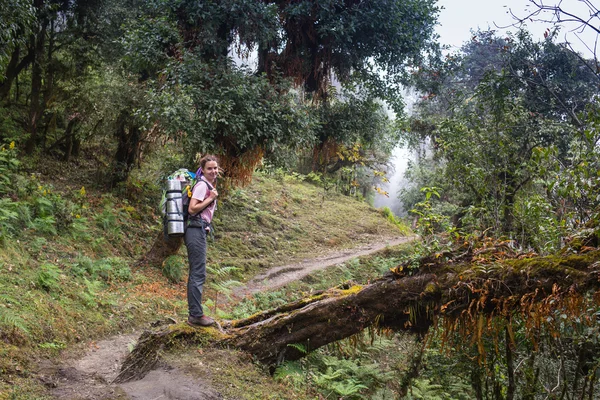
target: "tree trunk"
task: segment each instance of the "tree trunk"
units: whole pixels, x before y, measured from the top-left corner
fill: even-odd
[[[20,56],[20,48],[21,47],[17,46],[12,53],[5,75],[5,79],[0,83],[0,101],[4,101],[9,95],[13,80],[14,80],[18,73],[17,68]]]
[[[65,133],[65,153],[62,161],[69,162],[71,157],[74,153],[74,149],[79,146],[76,145],[75,130],[76,125],[79,123],[79,117],[74,115],[68,123]]]
[[[112,176],[112,186],[115,186],[119,183],[126,181],[130,172],[134,165],[140,152],[142,132],[140,128],[135,123],[129,113],[129,110],[123,110],[118,118],[116,134],[118,141],[118,147],[115,156],[115,164]]]
[[[506,400],[514,400],[515,388],[516,388],[515,381],[513,353],[512,344],[510,336],[508,326],[505,329],[505,348],[506,356],[507,372],[508,384],[506,396]]]
[[[160,267],[167,257],[177,254],[183,243],[183,238],[174,238],[167,236],[165,232],[160,232],[157,236],[150,250],[137,262],[136,266],[143,266]]]
[[[25,146],[25,152],[30,155],[35,148],[37,140],[38,128],[38,123],[43,112],[43,107],[40,101],[42,86],[42,60],[43,56],[47,22],[42,20],[42,26],[38,35],[32,35],[32,48],[34,48],[33,65],[32,70],[31,87],[30,110],[28,124],[28,130],[30,134]]]
[[[48,45],[45,76],[43,84],[43,96],[41,108],[42,111],[48,109],[48,105],[51,103],[54,90],[54,65],[53,59],[55,35],[55,21],[53,18],[50,22],[50,27],[48,37]],[[46,147],[48,129],[52,118],[49,118],[45,126],[43,137],[40,139],[43,145],[42,148]]]
[[[225,323],[220,333],[217,329],[196,330],[184,324],[175,325],[157,332],[147,332],[125,362],[116,381],[123,382],[141,377],[153,367],[159,350],[178,341],[185,340],[238,348],[253,355],[255,359],[271,366],[286,360],[297,360],[306,354],[298,348],[312,351],[322,346],[354,335],[369,327],[408,330],[422,334],[428,331],[436,316],[452,319],[468,319],[478,315],[503,316],[507,312],[517,312],[535,302],[540,302],[556,295],[569,296],[600,288],[599,276],[600,268],[595,261],[600,257],[600,250],[583,256],[575,255],[556,258],[505,261],[504,267],[490,271],[479,269],[470,264],[437,266],[433,268],[423,268],[416,276],[404,277],[390,272],[383,278],[369,285],[330,290],[312,297],[257,314],[247,319]]]

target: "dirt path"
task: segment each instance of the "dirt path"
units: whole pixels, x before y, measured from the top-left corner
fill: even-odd
[[[49,361],[40,363],[40,379],[50,388],[53,396],[58,399],[75,400],[102,400],[115,399],[165,400],[169,399],[184,400],[211,400],[222,399],[221,395],[210,387],[208,383],[180,369],[165,365],[161,365],[141,380],[119,385],[111,384],[119,371],[120,366],[141,333],[141,331],[114,336],[105,340],[89,344],[82,357],[68,359],[60,366]],[[382,241],[358,248],[335,252],[313,259],[306,259],[296,263],[272,268],[257,276],[235,292],[233,301],[263,290],[277,288],[306,276],[315,271],[339,264],[360,256],[371,254],[386,248],[411,241],[414,237],[399,237]]]
[[[302,278],[316,271],[340,264],[358,257],[371,254],[386,248],[396,246],[414,240],[414,237],[403,237],[391,238],[367,245],[362,247],[335,252],[313,259],[307,259],[291,264],[271,268],[255,277],[242,287],[237,288],[234,292],[232,298],[237,299],[268,289],[275,289]]]

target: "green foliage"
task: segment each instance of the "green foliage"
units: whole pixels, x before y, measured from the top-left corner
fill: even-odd
[[[93,308],[97,306],[97,296],[98,292],[102,289],[103,285],[102,281],[94,280],[91,281],[84,277],[83,282],[85,286],[85,290],[79,292],[78,296],[82,303],[89,308]]]
[[[43,349],[60,350],[65,348],[66,346],[67,345],[63,342],[59,342],[61,341],[57,342],[54,342],[40,343],[38,346]]]
[[[187,266],[182,257],[175,255],[166,258],[162,266],[162,273],[169,281],[173,283],[177,283],[181,282],[182,278]]]
[[[441,400],[445,399],[450,398],[445,392],[443,386],[438,384],[432,384],[429,380],[425,379],[418,379],[413,381],[409,391],[408,399],[422,399]]]
[[[409,226],[402,220],[394,215],[390,208],[386,206],[381,209],[381,213],[386,217],[386,219],[395,225],[399,228],[401,234],[407,236],[411,234],[412,232]]]
[[[491,32],[477,32],[472,41],[464,45],[461,52],[447,58],[444,66],[436,65],[430,70],[422,70],[420,88],[428,93],[418,107],[420,115],[412,121],[411,133],[405,139],[415,147],[419,147],[424,137],[430,138],[433,151],[431,156],[421,158],[418,167],[411,166],[409,176],[419,187],[443,187],[444,202],[454,205],[453,220],[462,231],[485,231],[492,235],[519,238],[521,245],[544,253],[556,250],[569,230],[588,219],[596,187],[594,171],[596,152],[591,145],[597,138],[593,122],[597,111],[587,104],[598,92],[594,74],[585,67],[581,58],[554,42],[555,36],[551,32],[544,41],[534,42],[526,32],[501,37]],[[403,200],[415,209],[418,199],[415,189],[403,192]]]
[[[62,272],[60,268],[54,264],[48,263],[44,263],[40,265],[39,270],[37,274],[37,284],[43,289],[48,292],[55,292],[60,291],[60,287],[59,283],[61,276]]]
[[[399,95],[399,84],[404,81],[408,72],[407,66],[421,65],[425,57],[436,53],[437,47],[434,42],[433,31],[438,10],[434,1],[392,1],[367,3],[320,0],[304,0],[299,2],[278,4],[282,34],[279,40],[269,44],[269,53],[275,57],[285,73],[302,82],[309,93],[326,92],[327,78],[332,71],[343,84],[362,86],[368,89],[371,96],[386,99],[400,116],[403,111]],[[299,30],[303,30],[305,34],[296,40]]]
[[[561,238],[566,237],[567,231],[564,221],[559,221],[556,217],[552,205],[545,196],[537,195],[532,194],[526,197],[515,204],[515,217],[517,221],[517,233],[521,243],[527,243],[541,254],[553,254],[561,248]]]
[[[275,369],[273,376],[274,379],[278,381],[293,387],[299,389],[306,385],[306,374],[301,362],[297,361],[285,361]]]
[[[10,59],[12,51],[17,47],[25,44],[36,18],[35,11],[31,2],[24,0],[4,0],[0,2],[0,42],[4,44],[0,50],[0,72],[4,70]],[[0,75],[0,82],[4,80],[4,76]]]
[[[142,75],[155,77],[160,71],[169,61],[169,52],[180,43],[182,39],[179,34],[176,23],[167,16],[163,15],[134,20],[127,27],[125,35],[121,38],[120,43],[123,48],[123,62],[127,65],[127,69],[135,73]]]
[[[439,188],[433,187],[424,187],[420,191],[425,194],[425,199],[419,203],[415,204],[415,208],[410,211],[418,217],[417,224],[417,232],[424,237],[428,237],[434,234],[448,231],[450,227],[449,217],[439,213],[434,210],[432,196],[435,195],[439,200],[440,196],[438,192]]]
[[[111,257],[99,259],[94,261],[90,257],[84,256],[80,256],[70,267],[70,273],[77,277],[89,278],[93,281],[100,279],[106,282],[110,282],[114,281],[121,282],[125,282],[131,280],[132,274],[126,260],[116,257]]]
[[[10,308],[16,306],[14,305],[21,306],[20,302],[14,298],[8,295],[4,294],[0,294],[0,330],[18,330],[22,333],[28,335],[29,331],[26,326],[26,324],[22,317],[17,314],[18,313],[14,311]]]
[[[237,286],[241,286],[243,284],[237,280],[229,278],[233,272],[240,270],[237,267],[224,265],[214,265],[208,264],[206,268],[207,270],[207,274],[210,274],[211,278],[207,285],[211,289],[213,290],[215,294],[214,299],[212,299],[212,305],[215,311],[218,309],[218,298],[219,294],[224,294],[227,298],[231,293],[232,289]]]
[[[78,213],[73,220],[71,226],[71,230],[70,232],[73,239],[79,241],[90,242],[92,238],[90,231],[89,222],[88,218],[81,217]]]
[[[161,115],[147,114],[147,123],[151,125],[156,118],[160,119],[165,129],[174,135],[187,131],[185,150],[187,159],[192,160],[198,152],[221,151],[235,143],[239,155],[258,146],[267,151],[272,151],[279,145],[293,145],[302,148],[310,145],[313,135],[313,118],[306,108],[298,103],[298,98],[290,88],[288,82],[280,81],[275,85],[263,76],[252,75],[247,69],[238,67],[232,63],[225,68],[218,64],[205,62],[192,53],[186,55],[182,63],[173,64],[166,72],[167,83],[161,86],[160,90],[149,92],[150,109],[159,111]],[[235,142],[226,143],[221,140],[226,137]],[[196,109],[195,113],[190,113],[189,109]]]

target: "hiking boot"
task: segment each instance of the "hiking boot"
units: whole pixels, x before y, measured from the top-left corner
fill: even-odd
[[[188,318],[187,324],[194,327],[199,326],[206,327],[215,324],[215,320],[205,315],[204,315],[200,317],[196,317],[190,316]]]

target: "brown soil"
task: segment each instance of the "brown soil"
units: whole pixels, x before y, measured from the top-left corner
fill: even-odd
[[[85,355],[75,351],[58,365],[50,361],[40,362],[40,379],[51,389],[51,393],[56,399],[79,400],[137,399],[152,400],[174,399],[183,400],[201,400],[224,399],[221,395],[212,388],[209,383],[180,368],[167,365],[163,362],[158,368],[150,373],[142,380],[117,385],[112,383],[119,371],[120,366],[141,332],[135,332],[127,334],[117,335],[102,341],[90,343],[88,349],[82,349]],[[233,301],[263,290],[276,288],[303,277],[315,271],[339,264],[360,256],[371,254],[390,246],[394,246],[410,241],[411,237],[390,238],[387,242],[380,242],[359,248],[332,253],[315,259],[310,259],[284,266],[274,267],[254,278],[245,286],[240,288],[235,292]]]

